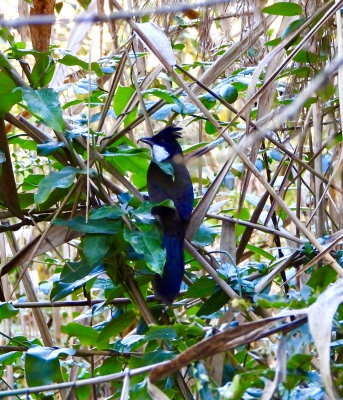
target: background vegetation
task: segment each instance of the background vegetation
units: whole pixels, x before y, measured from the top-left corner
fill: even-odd
[[[50,399],[128,399],[342,399],[343,310],[340,306],[343,294],[343,254],[341,246],[343,235],[341,98],[343,94],[343,59],[342,0],[315,0],[287,2],[260,1],[150,2],[105,0],[60,1],[2,1],[0,69],[0,242],[1,266],[0,315],[0,397]],[[140,137],[151,135],[171,123],[184,127],[182,143],[197,196],[185,243],[186,271],[179,298],[169,309],[155,300],[151,284],[153,274],[163,268],[165,254],[160,247],[160,233],[150,213],[152,204],[144,198],[150,150],[136,142]]]

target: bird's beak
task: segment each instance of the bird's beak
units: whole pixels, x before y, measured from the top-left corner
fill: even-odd
[[[152,142],[151,139],[153,138],[147,137],[142,137],[144,138],[141,138],[137,141],[140,142],[140,141],[149,145],[150,146],[152,146]]]

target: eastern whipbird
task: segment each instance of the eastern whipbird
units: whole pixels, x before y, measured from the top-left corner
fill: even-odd
[[[179,293],[184,271],[184,259],[183,244],[187,223],[192,213],[194,197],[192,182],[188,171],[185,165],[183,152],[177,140],[182,136],[179,132],[183,128],[169,126],[152,137],[144,137],[139,140],[148,144],[152,149],[152,161],[148,169],[147,178],[149,200],[160,203],[170,198],[174,203],[176,209],[164,206],[156,206],[152,208],[151,212],[158,222],[162,230],[162,246],[166,251],[166,262],[164,266],[162,277],[158,274],[155,275],[154,287],[155,296],[166,304],[171,305],[173,301]],[[174,171],[173,176],[168,174],[161,169],[158,163],[170,163]]]

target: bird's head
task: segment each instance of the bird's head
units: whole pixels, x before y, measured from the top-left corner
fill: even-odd
[[[177,140],[179,138],[181,138],[181,134],[178,132],[183,128],[170,126],[161,131],[157,134],[152,137],[144,137],[138,140],[148,144],[152,149],[152,156],[154,160],[158,162],[162,162],[175,157],[175,156],[180,155],[182,158],[182,150]]]

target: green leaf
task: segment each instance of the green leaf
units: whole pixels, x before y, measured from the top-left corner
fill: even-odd
[[[47,200],[50,194],[54,188],[69,188],[73,184],[75,176],[78,173],[86,174],[88,172],[85,170],[81,170],[74,167],[69,166],[64,168],[57,172],[51,172],[48,176],[41,180],[39,184],[37,193],[35,195],[35,200],[36,204],[41,204]]]
[[[296,30],[297,30],[297,28],[303,25],[306,21],[306,19],[305,18],[301,18],[299,19],[294,21],[289,24],[283,32],[281,36],[281,39],[283,39],[288,36],[288,35]]]
[[[269,41],[263,44],[266,46],[272,47],[276,46],[281,42],[281,38],[276,38],[274,39]]]
[[[176,104],[180,109],[182,114],[183,113],[187,111],[186,105],[184,103],[180,101],[178,97],[171,93],[170,91],[158,89],[159,88],[153,88],[155,89],[150,89],[143,92],[143,94],[151,94],[164,100],[168,103],[171,104]]]
[[[46,157],[52,154],[58,150],[60,148],[65,147],[65,144],[62,142],[57,142],[50,140],[46,140],[48,141],[45,141],[41,144],[37,144],[37,154],[41,156],[46,156]]]
[[[300,50],[293,58],[293,61],[301,63],[314,63],[318,61],[319,57],[317,54],[304,50]]]
[[[257,303],[260,306],[268,309],[269,308],[281,308],[289,306],[287,300],[283,297],[279,295],[271,295],[260,293],[256,295],[254,299]]]
[[[173,165],[167,162],[160,162],[152,161],[157,164],[162,171],[168,175],[171,175],[173,180],[174,180],[174,170]]]
[[[155,340],[160,339],[177,339],[178,337],[176,332],[175,329],[169,326],[165,326],[149,325],[149,330],[146,334],[144,340],[147,341]]]
[[[97,234],[93,235],[87,234],[83,239],[83,253],[85,257],[87,262],[90,266],[94,266],[100,263],[110,248],[112,239],[110,235],[104,234]]]
[[[99,275],[105,271],[105,267],[103,265],[99,265],[95,268],[89,265],[84,261],[80,261],[78,262],[69,262],[64,266],[59,280],[54,282],[52,290],[50,295],[51,301],[57,301],[63,298],[72,293],[84,285],[89,281]]]
[[[122,314],[108,322],[105,327],[100,333],[98,337],[97,342],[100,342],[112,338],[110,337],[115,337],[122,332],[132,324],[136,317],[135,313],[130,311]]]
[[[68,54],[63,57],[63,58],[58,60],[58,62],[64,65],[69,66],[80,66],[83,70],[88,71],[89,69],[89,63],[80,59],[74,55]],[[100,65],[96,62],[92,62],[90,65],[92,71],[96,73],[97,76],[102,76],[103,74],[101,70]]]
[[[86,10],[87,10],[89,5],[91,2],[91,0],[77,0],[80,5]]]
[[[122,224],[120,220],[119,221],[111,220],[106,218],[98,219],[90,219],[86,223],[86,218],[82,216],[78,216],[69,220],[55,219],[53,223],[58,226],[66,226],[76,231],[83,232],[91,234],[101,234],[112,235],[118,233],[122,228]]]
[[[216,285],[216,282],[212,279],[206,276],[201,276],[200,278],[196,280],[194,284],[190,286],[187,292],[187,297],[202,298],[206,297],[211,296],[213,292]]]
[[[214,242],[216,235],[216,231],[211,227],[202,224],[199,228],[192,241],[196,244],[200,246],[207,246]]]
[[[265,13],[273,15],[286,16],[291,16],[302,15],[302,7],[299,5],[294,3],[286,2],[279,2],[267,7],[266,7],[261,10],[264,14]]]
[[[44,123],[46,125],[52,129],[62,133],[65,129],[65,124],[63,119],[62,110],[59,100],[59,93],[52,89],[48,88],[35,90],[28,88],[22,88],[23,98],[27,104],[29,109],[32,113],[40,118]]]
[[[143,232],[139,231],[130,231],[126,226],[124,229],[124,239],[131,244],[135,251],[139,254],[144,254],[145,259],[149,268],[155,273],[162,274],[164,265],[166,260],[166,254],[165,249],[161,249],[161,242],[159,230],[156,226],[152,226],[149,230]]]
[[[0,322],[4,319],[9,319],[13,317],[19,313],[19,310],[15,308],[11,302],[7,302],[9,303],[0,303]]]
[[[27,350],[25,357],[25,376],[28,386],[37,386],[50,385],[54,383],[60,383],[64,381],[61,373],[59,359],[60,355],[66,356],[75,354],[75,349],[58,349],[36,346],[34,346]]]
[[[126,87],[119,85],[113,100],[113,107],[116,115],[118,116],[122,113],[125,108],[127,104],[135,93],[135,89],[131,87]]]
[[[334,282],[337,276],[337,272],[329,265],[324,265],[326,266],[321,267],[313,272],[310,279],[309,280],[306,284],[314,289],[321,288],[325,288],[329,286],[330,284]]]
[[[8,41],[12,46],[14,42],[14,37],[10,32],[8,28],[4,27],[0,28],[0,37],[4,42]]]
[[[17,86],[11,78],[4,72],[0,70],[0,95],[1,99],[0,106],[0,117],[1,117],[8,113],[11,109],[13,105],[21,101],[22,97],[20,90],[13,91]]]
[[[200,308],[197,312],[196,315],[200,317],[204,317],[209,316],[221,309],[229,300],[229,296],[221,289],[219,289],[214,292],[211,296]]]
[[[93,220],[105,218],[112,219],[117,219],[121,217],[126,214],[127,214],[127,211],[122,209],[119,207],[115,205],[111,206],[102,206],[96,209],[94,208],[90,211],[89,218],[90,219],[95,219]]]
[[[23,352],[19,351],[13,351],[3,354],[0,355],[0,366],[1,364],[6,365],[12,365],[16,360],[22,356]]]
[[[77,337],[81,344],[86,346],[90,346],[96,343],[98,338],[99,334],[94,328],[89,327],[73,322],[72,322],[63,327],[62,327],[61,331],[69,335],[69,337]]]
[[[55,64],[51,56],[46,55],[38,59],[35,64],[32,71],[31,76],[32,83],[34,88],[44,87],[49,84],[53,76],[55,69]]]
[[[254,253],[266,258],[267,259],[273,261],[275,260],[275,258],[271,253],[266,251],[261,248],[260,247],[249,244],[246,245],[247,249],[248,249]]]

